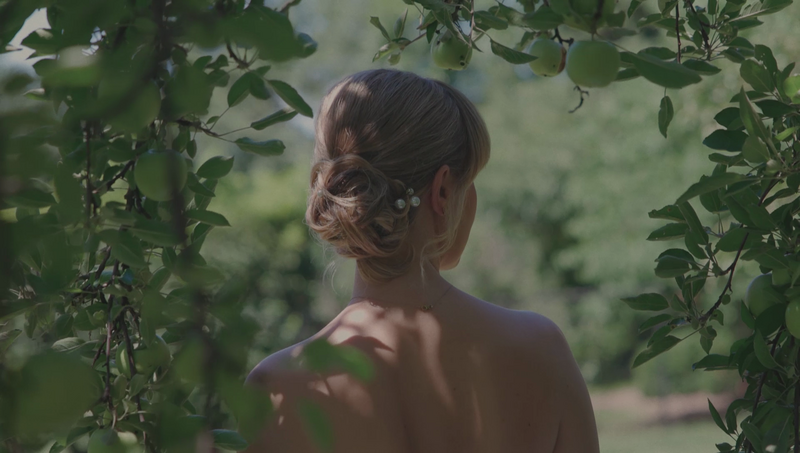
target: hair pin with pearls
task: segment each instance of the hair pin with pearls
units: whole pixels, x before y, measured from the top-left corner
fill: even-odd
[[[418,196],[413,196],[414,192],[413,188],[409,188],[405,193],[412,198],[410,198],[410,203],[412,207],[416,207],[420,205],[420,200]],[[403,198],[398,198],[394,204],[396,208],[401,210],[406,207],[406,202]]]

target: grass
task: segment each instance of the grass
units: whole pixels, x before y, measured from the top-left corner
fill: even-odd
[[[600,410],[595,413],[597,422],[600,444],[600,452],[605,453],[639,453],[643,452],[654,453],[705,453],[716,451],[714,444],[727,441],[733,443],[730,438],[725,434],[711,421],[698,421],[665,425],[642,425],[639,417],[631,412],[611,410]]]

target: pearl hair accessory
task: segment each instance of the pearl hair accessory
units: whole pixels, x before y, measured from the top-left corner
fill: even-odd
[[[418,196],[413,196],[414,192],[413,188],[409,188],[406,192],[407,196],[411,196],[410,203],[412,207],[416,207],[420,205],[420,200]],[[394,204],[396,208],[401,210],[405,208],[406,204],[405,200],[399,197]]]

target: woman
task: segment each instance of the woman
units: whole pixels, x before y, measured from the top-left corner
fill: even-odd
[[[317,119],[315,152],[306,217],[307,224],[340,255],[356,259],[357,271],[350,303],[322,331],[307,340],[267,357],[252,371],[247,382],[269,391],[276,412],[248,452],[318,452],[300,413],[305,401],[315,402],[327,415],[333,427],[334,452],[360,453],[457,452],[598,452],[598,438],[589,394],[563,334],[553,322],[539,314],[502,308],[463,293],[440,276],[439,271],[455,268],[466,245],[476,212],[475,177],[488,161],[490,145],[487,129],[477,110],[465,96],[444,83],[397,70],[376,69],[346,77],[325,96]],[[315,374],[293,364],[305,345],[316,339],[356,347],[374,361],[375,377],[366,383],[342,372]]]

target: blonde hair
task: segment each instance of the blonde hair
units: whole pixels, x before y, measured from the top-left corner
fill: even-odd
[[[305,223],[323,240],[333,245],[339,255],[356,259],[358,272],[368,282],[385,282],[406,273],[414,262],[441,256],[452,246],[463,209],[467,189],[490,157],[490,140],[485,124],[474,105],[460,92],[444,83],[407,72],[389,69],[360,71],[339,81],[324,97],[316,123],[316,137]],[[418,251],[406,240],[417,211],[408,203],[400,210],[393,204],[399,197],[409,201],[405,191],[410,188],[420,197],[427,192],[436,172],[444,165],[448,165],[456,181],[456,191],[445,209],[446,229]]]

